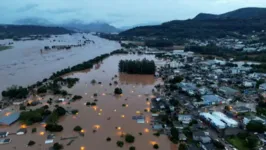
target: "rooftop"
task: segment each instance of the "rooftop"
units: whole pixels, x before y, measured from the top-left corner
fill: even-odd
[[[0,120],[0,125],[10,125],[16,121],[17,121],[20,115],[20,113],[18,112],[14,113],[13,113],[8,116],[2,117]]]

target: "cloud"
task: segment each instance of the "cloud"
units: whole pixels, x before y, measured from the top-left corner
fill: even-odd
[[[16,12],[22,12],[29,11],[33,9],[38,7],[40,5],[36,4],[28,4],[24,6],[23,6],[19,8],[18,8]]]
[[[219,14],[240,8],[247,7],[266,7],[266,0],[74,0],[23,0],[1,0],[0,12],[1,18],[0,23],[11,23],[17,20],[29,17],[41,17],[55,23],[60,23],[76,19],[84,22],[101,21],[107,22],[117,26],[124,26],[154,22],[163,22],[178,19],[185,19],[192,18],[201,12]]]

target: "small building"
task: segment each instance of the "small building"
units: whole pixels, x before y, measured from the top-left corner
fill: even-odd
[[[201,97],[202,100],[204,105],[212,105],[219,104],[224,102],[222,97],[221,97],[217,95],[205,95]]]
[[[18,135],[23,135],[27,133],[27,129],[25,128],[21,128],[15,133]]]
[[[2,145],[3,144],[7,144],[11,142],[11,139],[0,139],[0,144]]]
[[[239,91],[229,87],[227,87],[223,86],[219,88],[219,92],[228,97],[237,95],[239,92]]]
[[[192,120],[192,116],[190,115],[178,115],[178,121],[180,121],[184,124],[189,124]]]
[[[201,139],[201,137],[209,137],[209,132],[200,131],[200,130],[196,132],[193,132],[193,140],[196,141],[200,141]]]
[[[154,124],[153,126],[152,124],[152,129],[155,130],[159,130],[163,129],[163,128],[162,124]]]
[[[184,133],[179,133],[179,137],[178,137],[180,141],[186,141],[187,139],[187,138]]]
[[[227,127],[234,127],[232,128],[238,127],[238,122],[233,119],[232,119],[228,117],[224,114],[221,112],[213,112],[212,115],[216,117],[226,124]]]
[[[64,98],[60,98],[59,97],[58,102],[64,102],[66,100]]]
[[[0,138],[4,138],[8,136],[9,134],[9,132],[0,132]]]
[[[18,119],[20,115],[20,114],[18,111],[17,113],[13,113],[7,116],[2,117],[0,120],[0,125],[4,125],[8,126],[16,122]]]
[[[45,139],[45,144],[50,144],[54,142],[55,135],[53,134],[49,134],[47,137],[46,141]]]
[[[261,84],[259,85],[259,89],[262,90],[266,91],[266,83]]]

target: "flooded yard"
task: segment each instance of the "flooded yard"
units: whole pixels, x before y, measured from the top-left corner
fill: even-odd
[[[77,115],[68,115],[60,119],[58,124],[63,125],[64,129],[61,133],[55,133],[56,137],[54,141],[64,145],[64,149],[69,150],[78,150],[82,149],[87,150],[117,150],[121,149],[128,150],[130,146],[135,146],[137,150],[153,150],[153,144],[157,143],[161,150],[170,150],[171,144],[167,136],[161,135],[158,137],[154,136],[155,131],[153,131],[151,126],[152,118],[150,112],[144,112],[144,109],[150,110],[150,103],[145,99],[153,97],[152,92],[151,92],[155,84],[162,83],[161,79],[157,79],[152,75],[131,75],[120,73],[118,73],[118,62],[122,59],[140,59],[145,58],[155,60],[155,63],[158,62],[152,55],[115,55],[106,59],[100,64],[94,66],[94,69],[69,74],[64,77],[75,77],[80,79],[78,83],[72,88],[66,91],[75,95],[80,95],[84,98],[75,102],[69,104],[65,103],[59,104],[68,109],[78,109],[79,111]],[[28,134],[19,136],[15,135],[8,136],[13,140],[10,144],[0,145],[0,148],[6,150],[19,149],[45,150],[52,146],[52,144],[43,144],[49,132],[45,132],[44,126],[35,123],[35,125],[28,127]],[[10,127],[0,128],[1,131],[8,131],[12,133],[16,132],[21,124],[17,123]],[[135,138],[135,142],[131,144],[127,144],[121,134],[132,134]],[[145,115],[145,123],[139,124],[131,117],[140,115],[141,114]],[[78,125],[84,129],[85,137],[81,136],[73,131],[73,128]],[[64,138],[78,136],[71,145],[67,146],[70,140],[60,140],[61,136]],[[115,87],[120,87],[123,91],[122,95],[116,96],[113,94]],[[87,102],[94,102],[96,98],[97,106],[91,106],[89,107],[84,104]],[[119,148],[115,143],[120,140],[125,142],[123,148]],[[26,147],[26,145],[31,139],[37,143],[31,147]],[[37,133],[31,133],[32,127],[37,127]],[[90,83],[94,78],[97,82],[94,85]],[[42,106],[46,104],[47,98],[44,98]],[[111,138],[110,142],[106,141],[107,137]],[[97,93],[97,97],[93,97],[94,93]],[[113,84],[116,80],[119,84]],[[101,85],[97,83],[101,81]],[[121,106],[125,103],[125,107]],[[92,131],[96,129],[96,133]]]
[[[50,76],[54,72],[60,70],[69,66],[72,66],[88,60],[105,53],[108,53],[112,51],[121,48],[119,43],[107,40],[94,36],[90,34],[81,34],[77,33],[72,35],[63,35],[53,36],[50,38],[42,40],[19,41],[5,40],[0,40],[0,45],[7,44],[10,42],[15,42],[11,45],[12,48],[4,51],[0,51],[0,77],[1,75],[0,84],[0,91],[2,91],[8,87],[12,85],[18,85],[25,86],[30,85]],[[40,49],[44,49],[45,46],[62,45],[75,45],[85,40],[88,39],[94,42],[89,43],[84,46],[80,47],[74,47],[69,50],[53,50],[46,52],[41,53]]]

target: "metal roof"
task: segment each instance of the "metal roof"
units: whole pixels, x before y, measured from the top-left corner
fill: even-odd
[[[202,100],[205,102],[218,102],[222,101],[222,98],[220,96],[216,95],[204,95],[203,97],[202,95]]]
[[[204,117],[206,119],[211,123],[218,127],[218,128],[222,128],[221,129],[226,127],[225,123],[224,123],[219,119],[215,117],[209,113],[200,113],[200,116]]]
[[[20,115],[20,113],[18,112],[14,113],[13,113],[8,116],[2,117],[0,120],[0,125],[10,125],[16,121],[17,121]]]
[[[229,126],[231,127],[232,126],[238,126],[238,122],[228,117],[224,114],[220,112],[214,112],[211,114],[224,122]]]

